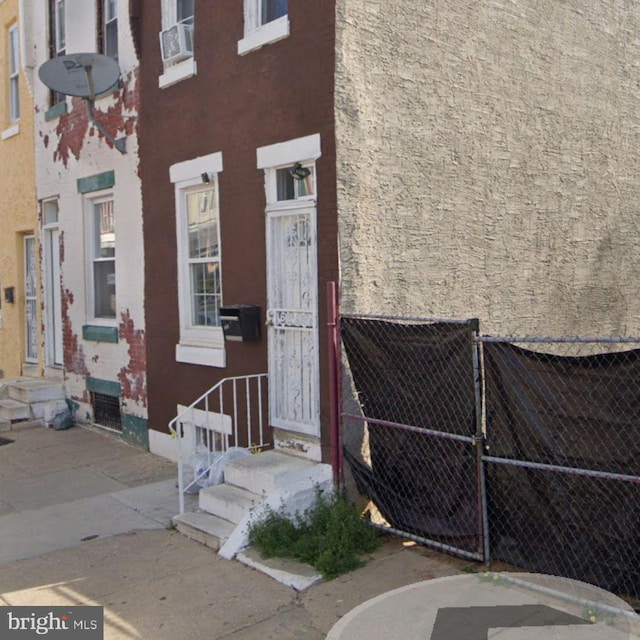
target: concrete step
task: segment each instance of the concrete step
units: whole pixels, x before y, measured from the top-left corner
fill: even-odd
[[[220,484],[201,489],[199,493],[199,505],[200,509],[236,524],[240,522],[251,509],[262,501],[262,497],[237,487],[226,484]]]
[[[7,431],[11,430],[11,421],[6,419],[0,419],[0,432]]]
[[[8,387],[9,398],[27,404],[47,402],[57,400],[61,400],[65,398],[64,388],[62,384],[43,379],[35,379],[23,380],[25,379],[12,383]]]
[[[323,580],[322,575],[313,566],[295,561],[287,558],[271,558],[267,559],[263,558],[258,550],[253,547],[249,547],[237,555],[237,559],[242,563],[266,574],[281,583],[293,588],[298,592],[303,591],[313,585]]]
[[[56,415],[69,409],[65,400],[50,400],[52,401],[40,402],[31,403],[32,416],[36,419],[40,419],[47,423],[51,423]]]
[[[209,513],[195,512],[185,512],[185,513],[174,517],[172,521],[178,531],[188,537],[217,551],[226,541],[234,530],[236,526],[232,523]]]
[[[0,400],[0,419],[8,420],[12,422],[19,420],[29,420],[31,417],[31,410],[28,404],[23,403],[9,398]]]
[[[224,469],[225,483],[234,485],[257,495],[268,495],[274,490],[283,488],[292,483],[301,481],[307,478],[313,478],[316,463],[275,451],[267,451],[228,463]]]

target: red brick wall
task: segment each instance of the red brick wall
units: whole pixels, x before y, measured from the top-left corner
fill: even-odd
[[[328,447],[328,421],[325,319],[326,315],[325,289],[327,280],[337,279],[336,189],[333,96],[335,30],[334,3],[329,0],[289,0],[290,37],[242,56],[237,55],[237,41],[243,37],[243,0],[200,1],[196,3],[195,51],[198,75],[165,89],[158,89],[158,77],[163,72],[158,42],[161,20],[159,2],[145,2],[142,31],[141,94],[142,106],[140,128],[144,213],[146,281],[146,320],[148,351],[148,381],[150,428],[165,431],[178,403],[187,404],[222,377],[267,371],[267,335],[257,343],[227,343],[227,368],[220,369],[175,363],[175,347],[179,335],[174,196],[173,186],[169,181],[169,165],[221,150],[224,168],[219,181],[221,222],[223,295],[225,304],[249,303],[260,305],[264,316],[266,301],[265,196],[263,171],[256,169],[256,148],[315,133],[321,134],[322,156],[317,162],[320,314],[323,439]]]

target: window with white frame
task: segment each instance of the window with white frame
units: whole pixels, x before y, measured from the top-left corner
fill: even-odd
[[[171,166],[170,175],[175,188],[178,271],[178,285],[180,328],[180,342],[176,349],[176,356],[179,361],[216,366],[224,366],[224,339],[220,319],[222,299],[221,253],[218,185],[218,175],[222,169],[222,160],[220,152]],[[211,354],[211,349],[223,351],[216,356]]]
[[[268,44],[282,39],[288,36],[290,31],[288,12],[288,0],[244,0],[244,38],[238,42],[238,53],[242,55]]]
[[[98,0],[97,12],[98,18],[98,52],[108,56],[116,60],[118,59],[118,19],[117,15],[118,9],[118,4],[117,0]]]
[[[19,74],[19,38],[17,25],[13,25],[9,30],[8,35],[8,41],[9,47],[8,56],[10,116],[11,122],[17,122],[20,118]]]
[[[194,0],[162,0],[162,29],[160,33],[160,48],[165,72],[159,78],[159,88],[164,88],[184,79],[191,77],[196,74],[196,69],[194,57]]]
[[[89,218],[87,227],[88,233],[87,251],[89,259],[89,271],[88,275],[90,314],[96,320],[112,320],[116,318],[116,241],[114,207],[113,197],[109,196],[93,199],[89,202],[88,213]]]
[[[66,37],[65,14],[65,0],[49,0],[48,6],[49,8],[49,40],[50,58],[66,55]],[[52,106],[65,100],[65,95],[51,90],[50,99]]]

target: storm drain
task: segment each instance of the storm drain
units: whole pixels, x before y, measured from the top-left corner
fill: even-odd
[[[7,438],[0,437],[0,446],[12,443],[15,441]]]

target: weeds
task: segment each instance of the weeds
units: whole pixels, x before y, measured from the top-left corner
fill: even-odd
[[[315,505],[302,514],[298,513],[292,520],[281,511],[268,510],[264,518],[249,526],[249,539],[261,552],[266,557],[288,557],[313,565],[328,580],[365,564],[359,557],[374,550],[380,545],[376,532],[362,521],[355,507],[342,495],[334,495],[327,497],[319,490]]]

